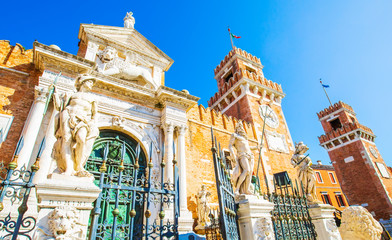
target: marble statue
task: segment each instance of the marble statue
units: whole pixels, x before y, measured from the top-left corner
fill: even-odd
[[[105,75],[114,76],[126,80],[136,80],[141,79],[144,81],[138,82],[139,84],[143,85],[149,84],[154,85],[151,73],[147,68],[142,66],[138,66],[138,61],[149,67],[153,66],[146,61],[139,58],[135,54],[131,52],[127,52],[125,60],[119,57],[116,49],[108,45],[104,50],[98,53],[97,67],[97,71]]]
[[[305,153],[310,149],[302,142],[298,142],[295,147],[296,147],[294,154],[291,159],[291,163],[295,169],[297,167],[297,176],[301,183],[302,182],[307,199],[309,202],[314,203],[321,202],[317,200],[316,185],[316,178],[314,170],[311,168],[312,162],[310,158]]]
[[[232,175],[232,179],[235,189],[235,194],[245,194],[252,195],[251,188],[251,182],[252,174],[254,166],[254,158],[253,153],[250,151],[259,147],[250,147],[242,122],[238,122],[236,125],[235,132],[231,136],[229,144],[229,149],[231,154],[235,160],[236,164]],[[236,149],[237,154],[236,155],[234,149]]]
[[[210,206],[209,205],[209,197],[211,194],[208,190],[207,192],[207,188],[205,184],[201,184],[201,189],[196,196],[197,198],[197,206],[198,222],[197,229],[204,228],[209,221]]]
[[[363,206],[349,206],[343,210],[342,216],[341,225],[339,229],[342,239],[347,240],[377,240],[381,239],[381,235],[383,231],[382,227]]]
[[[49,229],[38,227],[33,239],[36,240],[82,240],[86,239],[86,235],[85,228],[79,221],[78,213],[75,207],[65,206],[59,206],[49,213],[47,221],[47,226]]]
[[[92,177],[91,173],[85,170],[84,167],[92,150],[94,142],[99,134],[99,130],[96,124],[97,108],[97,104],[93,96],[90,92],[95,81],[94,77],[84,74],[76,78],[75,86],[78,91],[70,96],[67,94],[61,96],[55,92],[54,97],[55,106],[59,111],[56,119],[55,130],[56,141],[53,148],[53,157],[57,162],[58,170],[65,175],[73,175],[81,177]]]
[[[134,27],[135,22],[135,18],[132,16],[133,14],[132,12],[128,12],[125,17],[124,20],[124,28],[128,28],[133,29]]]

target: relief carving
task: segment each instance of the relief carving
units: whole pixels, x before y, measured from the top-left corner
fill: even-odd
[[[51,239],[60,240],[82,240],[86,239],[85,226],[79,222],[78,213],[75,207],[65,206],[58,206],[49,214],[48,219],[48,229],[42,227],[38,227],[36,232],[34,236],[34,240],[53,240]]]
[[[116,49],[108,45],[105,49],[98,54],[97,64],[98,66],[97,71],[105,75],[114,76],[122,79],[129,80],[135,80],[138,84],[146,86],[154,86],[154,84],[151,73],[148,68],[136,64],[138,61],[142,61],[133,53],[129,52],[126,53],[126,58],[124,61],[122,58],[118,57],[118,53]],[[147,65],[147,67],[153,66],[146,61],[143,61],[143,65]]]
[[[288,146],[286,142],[286,140],[285,135],[270,131],[266,130],[265,132],[266,134],[266,139],[268,144],[268,148],[271,150],[284,153],[289,153]]]
[[[112,119],[112,125],[115,126],[122,128],[124,127],[124,125],[125,119],[121,116],[114,116]]]
[[[274,240],[274,232],[272,222],[270,218],[260,218],[256,221],[255,226],[255,231],[254,233],[256,238],[254,239],[259,240]]]

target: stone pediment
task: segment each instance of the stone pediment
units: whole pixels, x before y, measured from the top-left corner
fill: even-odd
[[[167,71],[174,61],[141,34],[134,29],[119,27],[106,26],[89,24],[81,24],[78,37],[82,41],[86,43],[93,42],[97,44],[101,44],[107,46],[111,46],[119,51],[126,52],[132,52],[139,56],[142,59],[160,67],[163,71]]]

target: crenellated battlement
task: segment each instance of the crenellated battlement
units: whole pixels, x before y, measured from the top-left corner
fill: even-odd
[[[326,108],[318,113],[317,114],[319,119],[328,115],[334,112],[335,112],[340,109],[344,108],[349,111],[354,115],[355,115],[355,113],[352,107],[349,105],[341,101],[339,101],[333,105],[327,108]]]
[[[226,131],[232,133],[235,131],[235,127],[238,122],[242,121],[245,131],[247,132],[248,138],[252,139],[256,139],[256,135],[255,128],[253,124],[238,119],[234,117],[228,116],[225,114],[223,114],[219,111],[215,111],[214,109],[206,108],[202,105],[198,105],[191,108],[187,113],[188,119],[191,121],[199,122],[198,123],[207,127],[211,127],[212,126],[221,130]]]
[[[228,55],[226,55],[224,59],[221,62],[214,70],[215,75],[218,73],[235,54],[238,54],[244,57],[261,65],[261,63],[260,59],[255,56],[254,56],[239,48],[235,47],[231,50]]]
[[[21,44],[17,43],[13,47],[8,40],[0,40],[0,66],[8,68],[12,68],[16,67],[15,69],[20,68],[16,66],[18,66],[24,64],[30,64],[32,63],[33,55],[33,49],[26,50]]]
[[[357,133],[357,136],[361,137],[374,142],[374,138],[375,138],[373,131],[369,128],[363,125],[356,122],[352,123],[344,123],[342,127],[327,133],[318,137],[320,144],[322,145],[325,143],[334,139],[337,139],[342,137],[350,139],[350,136],[345,136],[345,135],[354,131],[355,130],[362,130]]]
[[[263,87],[270,90],[275,91],[282,94],[283,96],[283,91],[281,85],[269,80],[264,77],[244,69],[238,69],[230,79],[225,83],[224,84],[222,88],[220,88],[218,92],[216,92],[214,96],[209,99],[208,104],[210,107],[214,105],[218,100],[221,100],[221,97],[227,93],[238,81],[244,78],[254,81],[258,83],[262,85],[258,87],[257,86],[258,84],[254,86],[253,87],[254,90],[256,86],[257,88],[257,89],[253,91],[255,95],[256,94],[262,95],[261,91]],[[277,93],[276,96],[278,95]]]

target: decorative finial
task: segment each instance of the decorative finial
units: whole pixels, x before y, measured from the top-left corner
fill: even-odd
[[[135,22],[135,18],[132,16],[133,14],[132,12],[128,12],[125,17],[124,20],[124,28],[126,28],[133,29],[134,27]]]

